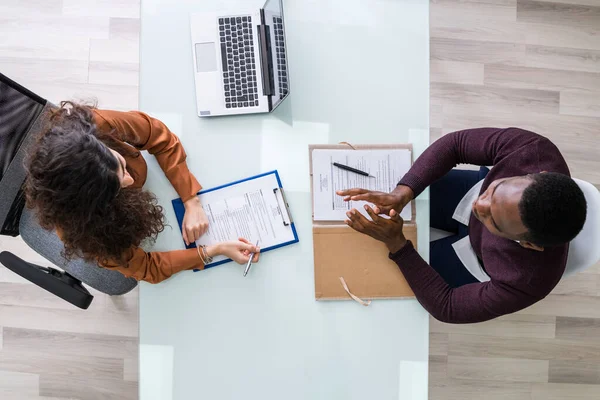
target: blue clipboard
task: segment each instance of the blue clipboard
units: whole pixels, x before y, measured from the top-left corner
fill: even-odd
[[[218,190],[244,182],[274,174],[276,178],[279,190],[284,190],[277,170],[268,172],[264,173],[236,181],[209,189],[203,190],[198,193],[198,195]],[[182,226],[185,210],[182,200],[178,198],[171,201],[175,212],[180,231],[182,231]],[[297,231],[290,215],[290,226],[292,230],[294,238],[293,240],[266,248],[261,248],[261,253],[273,250],[299,242]],[[232,260],[228,259],[226,260],[218,261],[205,266],[205,269],[214,267],[225,263],[232,262]],[[283,207],[286,207],[289,215],[289,208],[284,196],[283,195],[284,202]],[[196,248],[196,243],[192,243],[188,246],[186,246],[187,249]],[[200,270],[194,270],[194,272],[198,272]]]

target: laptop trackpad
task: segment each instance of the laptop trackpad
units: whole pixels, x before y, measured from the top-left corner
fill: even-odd
[[[213,42],[206,43],[195,43],[196,59],[196,64],[197,72],[212,72],[218,70],[217,65],[217,59],[215,43]]]

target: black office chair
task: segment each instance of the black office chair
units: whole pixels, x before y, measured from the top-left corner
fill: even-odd
[[[20,236],[34,250],[64,271],[32,264],[7,251],[0,252],[0,263],[19,275],[46,290],[83,309],[87,309],[94,298],[81,282],[109,295],[123,295],[137,286],[135,279],[125,277],[117,271],[106,270],[94,264],[79,260],[68,261],[62,257],[62,245],[55,233],[44,230],[38,224],[33,211],[26,209],[23,187],[26,177],[24,162],[27,151],[48,123],[53,105],[0,73],[0,235]]]

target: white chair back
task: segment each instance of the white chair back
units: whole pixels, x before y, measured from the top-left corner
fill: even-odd
[[[588,268],[597,263],[600,259],[600,193],[597,188],[588,182],[573,178],[582,190],[587,201],[587,217],[583,229],[578,235],[570,244],[566,268],[563,277],[567,277]]]

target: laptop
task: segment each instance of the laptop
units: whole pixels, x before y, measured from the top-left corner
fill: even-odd
[[[267,0],[262,9],[225,13],[200,13],[191,15],[191,29],[197,108],[198,115],[202,117],[272,112],[289,94],[290,90],[282,0]]]

